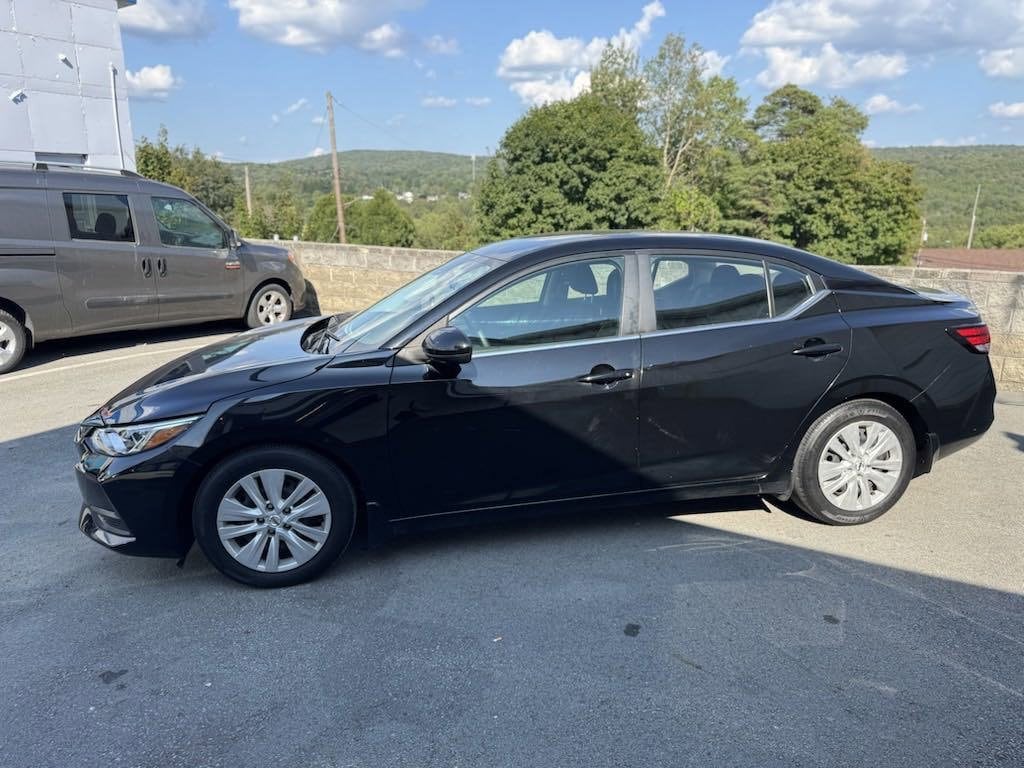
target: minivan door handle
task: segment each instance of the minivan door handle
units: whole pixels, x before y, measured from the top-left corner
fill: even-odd
[[[598,365],[593,368],[591,373],[578,378],[577,381],[581,383],[604,385],[612,384],[619,381],[632,379],[635,372],[631,369],[614,369],[607,365]]]
[[[840,352],[844,349],[840,344],[832,343],[827,343],[820,339],[816,338],[807,340],[802,347],[793,350],[793,354],[808,357],[822,357]]]
[[[157,266],[157,271],[160,277],[165,277],[167,274],[167,266],[166,261],[163,257],[159,257],[156,262]]]
[[[151,262],[149,258],[142,258],[140,264],[141,270],[145,278],[151,277],[152,273],[152,267]]]

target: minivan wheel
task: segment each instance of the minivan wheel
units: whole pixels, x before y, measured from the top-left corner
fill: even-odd
[[[291,298],[286,290],[280,286],[271,284],[260,288],[253,296],[246,317],[246,321],[249,328],[254,328],[282,323],[290,319],[292,314],[292,303]]]
[[[337,467],[315,453],[288,446],[272,446],[248,451],[219,463],[201,483],[193,508],[193,530],[201,549],[215,567],[231,579],[256,587],[284,587],[310,580],[322,573],[346,548],[354,531],[356,515],[356,499],[352,488]]]
[[[0,310],[0,374],[6,373],[16,368],[24,356],[27,346],[27,334],[24,326],[15,317],[5,310]]]
[[[823,522],[839,525],[861,524],[875,519],[892,507],[904,493],[912,477],[916,461],[916,446],[912,429],[900,413],[884,402],[865,399],[842,404],[822,415],[806,433],[799,447],[794,464],[794,499],[804,511]]]

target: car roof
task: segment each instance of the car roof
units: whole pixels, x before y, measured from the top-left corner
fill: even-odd
[[[85,190],[118,193],[138,192],[152,194],[182,194],[182,190],[171,185],[145,178],[133,172],[114,169],[73,169],[62,167],[33,167],[29,165],[12,164],[8,165],[0,163],[0,187],[7,188]]]
[[[864,272],[851,265],[839,262],[790,246],[759,239],[730,235],[687,232],[621,231],[553,233],[516,238],[498,242],[476,249],[475,253],[508,262],[522,261],[531,262],[553,257],[604,250],[684,249],[690,251],[726,251],[784,260],[826,277],[857,282],[885,283],[886,281]]]

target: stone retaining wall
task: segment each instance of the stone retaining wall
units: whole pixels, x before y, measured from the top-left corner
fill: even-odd
[[[369,246],[295,242],[278,242],[292,250],[315,289],[321,312],[328,313],[356,311],[393,291],[419,274],[453,257],[455,252]],[[866,270],[897,283],[916,288],[947,291],[969,296],[979,308],[993,335],[992,364],[1001,389],[1024,390],[1024,273],[912,267],[867,267]]]

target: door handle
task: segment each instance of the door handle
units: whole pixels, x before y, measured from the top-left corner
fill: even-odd
[[[826,343],[819,339],[807,340],[803,346],[793,350],[793,354],[808,357],[822,357],[840,352],[844,349],[840,344],[832,343]]]
[[[630,369],[615,369],[607,370],[608,366],[596,366],[594,371],[577,379],[580,383],[605,385],[614,383],[623,380],[633,379],[634,371]]]
[[[157,266],[157,272],[161,277],[165,277],[167,274],[167,266],[166,261],[163,257],[159,257],[156,262]]]
[[[149,258],[142,258],[140,264],[143,275],[147,278],[151,277],[152,273],[152,268],[151,263]]]

